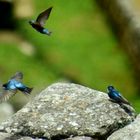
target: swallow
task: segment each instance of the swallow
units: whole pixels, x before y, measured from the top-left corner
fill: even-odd
[[[35,20],[30,20],[29,23],[34,29],[43,34],[49,35],[50,36],[52,32],[51,33],[48,29],[44,28],[45,22],[49,17],[50,13],[51,13],[52,7],[51,7],[46,10],[40,13],[37,18],[35,22]]]
[[[30,94],[33,88],[30,88],[25,85],[22,83],[23,75],[21,72],[16,72],[15,75],[13,75],[7,83],[1,85],[0,88],[1,92],[0,90],[0,101],[4,101],[8,100],[11,96],[15,95],[18,91],[20,91],[26,95]]]
[[[113,101],[119,104],[126,104],[130,105],[130,103],[117,91],[113,86],[109,86],[107,87],[108,91],[108,95],[112,101]]]

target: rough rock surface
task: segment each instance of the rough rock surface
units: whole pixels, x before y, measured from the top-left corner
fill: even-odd
[[[0,132],[0,140],[47,140],[43,138],[44,139],[40,138],[34,138],[26,136],[19,136],[13,135],[8,133]],[[96,140],[98,139],[94,139],[90,137],[84,136],[75,136],[77,137],[72,137],[65,139],[60,139],[63,140]]]
[[[0,132],[0,139],[2,140],[9,139],[7,138],[11,137],[11,134],[5,133]]]
[[[0,140],[42,140],[44,139],[35,138],[23,136],[19,136],[13,135],[8,133],[0,132]]]
[[[110,133],[132,122],[135,116],[129,116],[118,104],[110,102],[107,94],[82,86],[74,84],[66,83],[57,83],[50,86],[43,91],[24,107],[14,115],[8,120],[4,122],[0,125],[0,131],[17,135],[17,134],[23,136],[28,136],[52,139],[62,139],[67,138],[71,136],[82,136],[80,135],[90,136],[94,138],[101,138],[105,139]]]
[[[77,137],[73,137],[65,139],[63,140],[96,140],[98,139],[94,139],[90,137],[84,136],[75,136]]]
[[[139,140],[140,138],[140,115],[138,115],[134,122],[119,130],[115,132],[110,136],[109,136],[107,140]]]

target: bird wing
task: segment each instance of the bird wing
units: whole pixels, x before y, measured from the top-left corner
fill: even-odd
[[[21,72],[16,72],[15,75],[14,75],[9,79],[12,80],[10,79],[15,79],[15,80],[20,82],[21,80],[22,82],[23,77],[23,73]]]
[[[25,95],[30,94],[30,92],[31,92],[33,88],[30,88],[24,85],[23,83],[18,82],[16,83],[15,84],[16,88],[22,92],[27,94]]]
[[[16,88],[22,88],[27,87],[25,85],[20,82],[17,82],[14,84]]]
[[[119,100],[126,104],[127,104],[131,105],[130,104],[118,91],[118,96]]]
[[[16,91],[17,90],[12,91],[6,90],[2,87],[1,86],[0,97],[0,102],[6,101],[11,97],[14,95],[15,95]]]
[[[49,17],[50,13],[52,9],[52,7],[49,8],[41,13],[39,15],[36,20],[36,22],[40,24],[42,26],[44,26],[45,22]]]

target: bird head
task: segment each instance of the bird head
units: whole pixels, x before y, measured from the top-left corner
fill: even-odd
[[[29,23],[30,25],[31,23],[31,25],[35,23],[35,21],[34,20],[30,20]]]
[[[107,87],[107,90],[110,91],[114,90],[114,87],[110,85],[110,86]]]

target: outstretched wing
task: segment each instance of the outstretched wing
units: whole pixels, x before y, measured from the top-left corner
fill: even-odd
[[[40,24],[42,26],[44,26],[46,20],[48,19],[52,9],[52,7],[49,8],[41,13],[39,15],[36,20],[36,22]]]
[[[21,72],[16,72],[15,75],[12,76],[11,79],[15,79],[15,80],[20,82],[21,80],[22,82],[23,77],[23,73]]]
[[[12,91],[10,92],[9,90],[5,90],[2,86],[1,88],[0,95],[0,102],[6,101],[11,97],[14,95],[15,95],[16,91]]]

